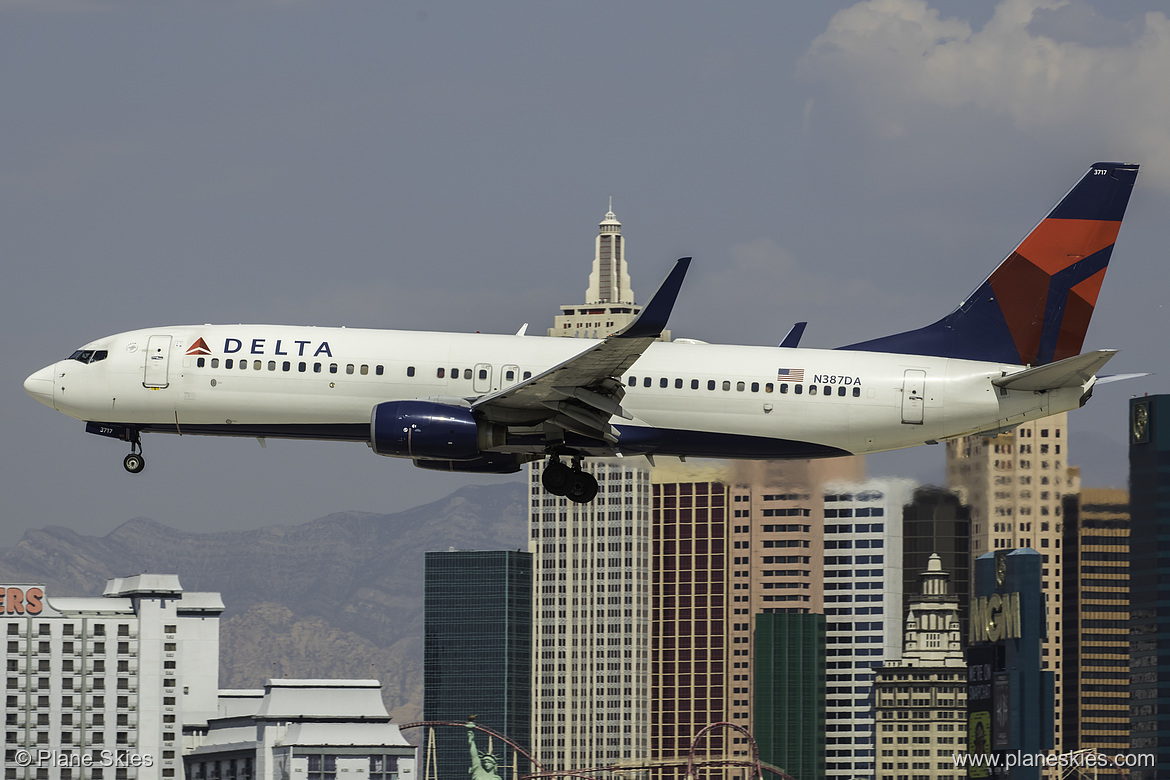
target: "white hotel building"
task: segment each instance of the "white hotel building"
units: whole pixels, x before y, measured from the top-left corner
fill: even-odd
[[[183,725],[204,723],[217,712],[219,616],[225,608],[218,593],[183,592],[176,575],[147,574],[109,580],[102,597],[55,597],[41,585],[4,585],[1,608],[6,646],[4,752],[1,765],[4,780],[182,778]]]

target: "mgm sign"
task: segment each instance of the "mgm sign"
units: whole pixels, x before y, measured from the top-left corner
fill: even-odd
[[[970,627],[968,652],[968,754],[990,757],[994,753],[1012,751],[1034,754],[1053,747],[1054,701],[1054,673],[1042,671],[1041,645],[1045,637],[1047,622],[1041,583],[1041,554],[1028,548],[987,553],[976,560],[970,608]],[[989,778],[1006,770],[989,768],[987,760],[968,763],[968,778]],[[1040,778],[1039,768],[1018,766],[1009,771],[1012,778]]]

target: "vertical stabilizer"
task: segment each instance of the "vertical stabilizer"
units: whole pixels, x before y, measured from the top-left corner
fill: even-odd
[[[1138,171],[1137,164],[1097,162],[984,282],[958,308],[939,321],[916,330],[846,346],[841,349],[940,356],[1040,366],[1079,354]]]

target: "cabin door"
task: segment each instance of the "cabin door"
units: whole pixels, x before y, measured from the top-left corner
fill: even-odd
[[[172,335],[151,335],[148,340],[143,385],[148,388],[162,389],[169,385],[169,371],[168,367],[172,341]]]
[[[904,371],[904,378],[902,408],[902,423],[923,425],[924,417],[925,371],[912,369]]]

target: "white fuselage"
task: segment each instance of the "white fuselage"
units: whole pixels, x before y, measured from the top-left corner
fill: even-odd
[[[63,360],[31,376],[25,386],[41,402],[84,421],[128,425],[145,431],[368,441],[373,406],[391,400],[423,399],[459,404],[515,384],[579,353],[597,341],[548,337],[258,325],[159,327],[119,334],[87,344],[82,350],[107,353],[100,361]],[[1077,407],[1091,384],[1043,392],[1008,391],[994,387],[991,380],[1024,367],[945,358],[852,351],[655,342],[621,378],[626,390],[622,405],[634,419],[611,418],[621,434],[613,451],[703,457],[795,457],[889,450],[1004,427]],[[530,441],[519,437],[496,451],[539,453]]]

